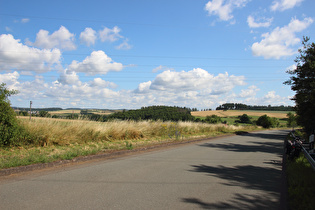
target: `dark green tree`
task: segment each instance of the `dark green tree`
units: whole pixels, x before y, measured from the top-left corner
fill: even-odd
[[[19,137],[21,129],[17,121],[16,114],[12,108],[11,109],[10,102],[8,98],[8,97],[12,95],[17,94],[17,91],[13,90],[8,90],[5,86],[7,85],[3,82],[0,86],[0,147],[3,146],[8,146],[16,142]]]
[[[252,124],[250,123],[252,123],[250,117],[246,114],[242,114],[244,115],[240,116],[240,123]]]
[[[48,111],[41,110],[40,112],[39,110],[39,116],[42,117],[50,117],[51,116]]]
[[[276,118],[272,118],[266,115],[262,115],[264,116],[259,117],[256,123],[256,124],[265,128],[272,128],[277,127],[279,126],[279,122]]]
[[[284,82],[284,84],[291,85],[291,89],[296,92],[296,93],[293,99],[291,99],[295,101],[295,107],[297,115],[297,123],[304,127],[305,131],[309,134],[315,129],[315,43],[309,43],[309,38],[304,36],[302,41],[303,47],[299,51],[300,55],[295,59],[296,65],[296,69],[288,71],[286,72],[292,75],[288,81]]]
[[[206,116],[205,121],[206,122],[211,124],[215,124],[223,122],[222,121],[222,120],[219,116],[215,115],[210,115],[212,116]]]
[[[293,128],[297,126],[296,119],[296,115],[291,112],[287,113],[288,120],[287,123],[288,128],[289,127],[293,127]]]

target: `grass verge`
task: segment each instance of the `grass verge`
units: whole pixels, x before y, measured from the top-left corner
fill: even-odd
[[[22,143],[18,146],[4,148],[0,148],[0,169],[39,163],[46,163],[61,160],[69,160],[79,156],[84,156],[104,153],[121,150],[129,150],[175,141],[185,141],[196,138],[204,138],[243,131],[248,131],[257,130],[257,126],[238,126],[218,124],[211,124],[187,122],[181,122],[143,121],[136,122],[130,121],[95,122],[91,121],[70,120],[66,121],[62,120],[38,118],[35,118],[30,121],[27,119],[21,119],[20,122],[29,133],[27,141]]]
[[[308,161],[302,153],[300,157],[294,160],[287,160],[287,167],[286,167],[288,186],[288,199],[289,209],[300,210],[310,210],[315,208],[315,172],[311,167]]]

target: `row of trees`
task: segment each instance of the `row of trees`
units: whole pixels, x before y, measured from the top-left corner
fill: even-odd
[[[260,110],[277,111],[293,111],[294,108],[291,106],[282,106],[284,105],[278,106],[270,106],[272,105],[265,106],[261,106],[253,105],[255,106],[249,105],[248,105],[240,103],[226,103],[217,107],[216,110]]]
[[[297,123],[303,127],[308,135],[315,132],[315,43],[309,43],[309,37],[304,37],[302,42],[303,46],[299,51],[300,55],[295,59],[296,65],[296,69],[287,71],[288,74],[292,75],[289,80],[285,81],[284,84],[291,85],[291,89],[296,92],[296,93],[292,100],[296,101],[295,102],[295,110],[297,114]]]
[[[151,120],[174,121],[192,121],[195,119],[191,114],[191,109],[187,108],[176,107],[164,106],[152,106],[148,107],[142,107],[141,109],[118,112],[114,113],[110,115],[104,115],[92,114],[84,112],[81,111],[81,115],[82,114],[87,118],[93,120],[102,121],[106,121],[115,119],[124,120],[132,120],[136,121],[141,120]]]

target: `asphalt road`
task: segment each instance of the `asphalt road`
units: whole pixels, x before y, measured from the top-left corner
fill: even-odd
[[[288,131],[263,131],[253,133],[222,138],[169,148],[162,150],[109,160],[101,161],[42,172],[37,172],[0,181],[0,209],[114,209],[270,209],[281,209],[282,167],[283,141]]]

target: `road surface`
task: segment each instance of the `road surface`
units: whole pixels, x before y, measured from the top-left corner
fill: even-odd
[[[282,183],[282,163],[283,141],[288,131],[261,131],[258,132],[209,140],[126,157],[96,162],[42,172],[34,172],[30,174],[0,181],[0,209],[114,209],[269,209],[281,209],[280,202]]]

